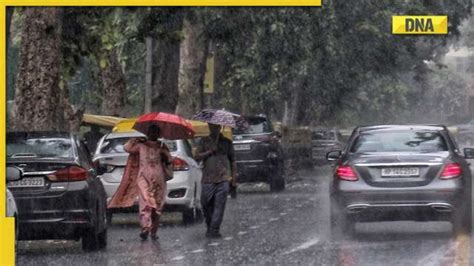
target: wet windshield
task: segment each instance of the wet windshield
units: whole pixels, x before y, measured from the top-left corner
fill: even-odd
[[[238,128],[234,129],[234,133],[235,135],[244,134],[258,134],[271,132],[271,127],[267,120],[262,118],[247,118],[248,124],[249,122],[249,127],[247,128]]]
[[[426,152],[448,151],[448,148],[445,141],[441,135],[437,132],[409,131],[397,131],[393,132],[373,132],[361,134],[355,141],[350,152]]]
[[[312,134],[312,139],[315,140],[335,140],[336,138],[335,133],[331,131],[328,131],[323,130],[319,131],[314,131]]]
[[[222,265],[425,266],[474,266],[473,208],[474,184],[474,0],[261,0],[87,1],[7,0],[1,18],[4,64],[2,79],[5,112],[1,118],[7,131],[6,164],[26,173],[20,180],[3,181],[18,203],[8,227],[17,231],[4,238],[0,225],[0,240],[13,242],[8,248],[0,248],[0,266],[14,263],[4,263],[2,251],[17,250],[16,265],[175,265],[218,266]],[[153,145],[132,145],[126,153],[124,143],[133,138],[164,141],[171,154]]]
[[[12,139],[7,142],[7,157],[26,157],[30,156],[35,157],[50,157],[71,158],[73,157],[74,151],[72,147],[70,139],[50,138],[30,138],[26,139]]]

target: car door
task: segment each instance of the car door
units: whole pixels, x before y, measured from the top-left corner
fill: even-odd
[[[202,171],[198,163],[194,160],[191,146],[187,140],[183,140],[184,148],[184,153],[186,157],[186,159],[190,167],[190,173],[196,185],[196,195],[198,202],[200,199],[201,191],[201,187]]]

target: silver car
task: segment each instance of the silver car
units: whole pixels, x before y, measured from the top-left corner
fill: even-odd
[[[174,140],[176,141],[164,140],[174,158],[173,161],[174,174],[172,179],[167,182],[167,188],[166,203],[163,211],[176,212],[181,212],[183,216],[183,223],[187,224],[202,220],[201,195],[201,184],[202,172],[197,162],[193,159],[191,147],[187,140]],[[146,137],[142,134],[137,132],[121,132],[107,134],[99,141],[94,156],[94,162],[98,165],[101,176],[100,178],[105,188],[108,200],[114,195],[120,184],[129,154],[123,150],[123,146],[130,138],[137,137]],[[108,209],[108,220],[110,224],[114,212],[134,212],[138,210],[138,199],[135,206],[129,209]]]

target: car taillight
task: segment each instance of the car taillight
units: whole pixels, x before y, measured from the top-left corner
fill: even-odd
[[[48,179],[53,182],[77,181],[82,181],[87,179],[88,175],[88,171],[80,167],[76,166],[73,166],[69,167],[58,170],[52,174],[47,175]]]
[[[457,163],[450,163],[446,165],[445,166],[442,173],[441,174],[440,178],[443,179],[450,179],[458,177],[462,174],[462,170],[461,166]]]
[[[189,170],[189,166],[186,161],[183,160],[179,158],[175,157],[172,161],[173,166],[173,170],[176,171],[185,171]]]
[[[336,177],[342,180],[349,181],[357,181],[358,179],[358,177],[350,166],[340,165],[336,168]]]

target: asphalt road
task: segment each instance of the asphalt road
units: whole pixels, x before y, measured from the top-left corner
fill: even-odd
[[[205,224],[186,226],[181,225],[180,215],[166,214],[159,232],[160,239],[156,241],[139,241],[139,228],[136,214],[114,216],[114,223],[109,229],[109,244],[106,250],[94,253],[83,253],[79,242],[63,241],[50,241],[20,242],[18,253],[18,265],[223,265],[246,264],[255,265],[416,265],[474,265],[471,255],[473,250],[470,244],[471,236],[452,236],[450,223],[424,222],[366,223],[357,225],[357,234],[354,240],[335,242],[329,241],[329,198],[328,191],[330,168],[325,167],[314,170],[298,172],[289,177],[290,181],[285,191],[281,193],[271,193],[265,184],[244,185],[240,187],[237,199],[229,199],[222,230],[223,239],[205,239]]]

